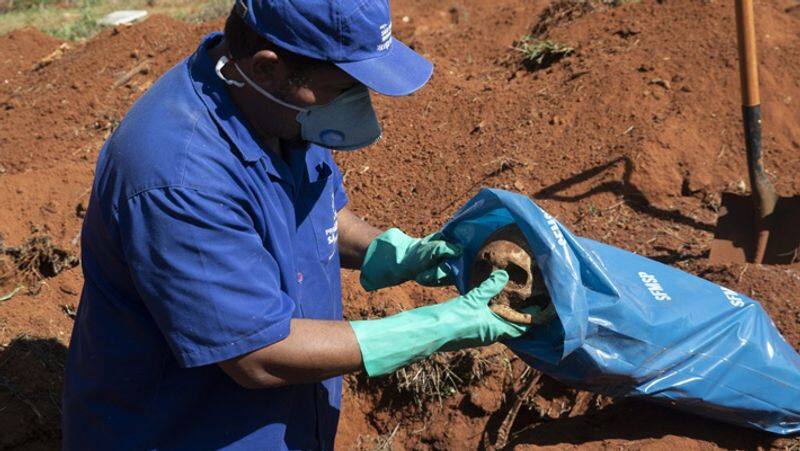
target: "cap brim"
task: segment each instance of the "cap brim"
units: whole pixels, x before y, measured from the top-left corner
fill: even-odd
[[[334,62],[337,66],[373,91],[390,96],[404,96],[414,92],[426,84],[433,72],[433,64],[397,39],[393,39],[389,51],[381,57],[352,62]]]

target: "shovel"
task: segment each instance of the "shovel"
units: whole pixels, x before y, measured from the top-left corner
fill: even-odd
[[[800,239],[800,196],[780,198],[764,169],[761,148],[761,118],[756,53],[753,0],[735,0],[738,41],[744,133],[751,194],[747,196],[726,193],[722,195],[722,214],[718,220],[715,238],[711,245],[710,260],[714,263],[748,262],[770,264],[796,264],[800,258],[798,246]]]

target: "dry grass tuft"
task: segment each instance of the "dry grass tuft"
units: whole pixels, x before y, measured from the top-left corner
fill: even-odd
[[[0,241],[0,284],[14,279],[18,284],[26,286],[30,294],[37,294],[40,290],[43,279],[54,277],[64,270],[72,268],[78,265],[79,259],[69,251],[58,247],[53,244],[49,235],[36,233],[18,247],[6,247]]]

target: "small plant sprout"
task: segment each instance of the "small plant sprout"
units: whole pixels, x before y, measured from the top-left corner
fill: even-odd
[[[565,44],[548,39],[537,39],[530,35],[526,35],[513,47],[522,54],[523,65],[531,71],[542,69],[548,67],[554,63],[574,52],[574,48]]]

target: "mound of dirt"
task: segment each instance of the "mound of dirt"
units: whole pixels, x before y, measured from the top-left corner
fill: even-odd
[[[38,61],[55,51],[62,42],[33,28],[24,28],[0,36],[0,45],[3,57],[0,61],[0,83],[6,85],[15,84],[13,80],[27,72],[36,65]]]
[[[378,227],[396,226],[419,236],[436,229],[483,185],[526,193],[578,234],[628,249],[724,284],[760,300],[788,341],[800,348],[800,275],[792,269],[746,265],[711,266],[706,261],[722,190],[738,190],[746,176],[740,118],[733,10],[729,2],[570,0],[502,0],[494,1],[396,0],[393,4],[396,35],[435,62],[436,70],[428,86],[410,98],[374,97],[385,138],[364,152],[337,153],[354,210]],[[509,447],[555,446],[560,449],[596,449],[613,447],[697,449],[795,447],[799,444],[638,402],[617,401],[575,391],[531,370],[499,345],[467,353],[446,354],[382,379],[347,376],[337,447],[344,449],[451,449],[490,448],[504,440]],[[67,45],[29,29],[0,37],[0,203],[4,207],[0,230],[6,246],[19,248],[29,237],[33,226],[50,236],[56,247],[77,255],[80,229],[98,150],[133,102],[161,74],[193,50],[204,33],[222,26],[222,21],[195,26],[156,15],[134,26],[112,28],[85,42]],[[0,447],[53,449],[59,447],[58,404],[63,360],[82,281],[78,267],[44,280],[38,295],[21,292],[0,304],[0,407]],[[800,78],[800,17],[791,0],[766,0],[757,4],[766,163],[781,194],[800,193]],[[409,284],[376,293],[363,293],[356,273],[344,272],[345,315],[349,318],[375,317],[447,299],[455,293],[450,289],[428,289]],[[575,49],[542,70],[528,71],[515,47],[526,34]]]
[[[72,45],[50,63],[40,67],[30,67],[15,81],[17,86],[4,88],[0,95],[7,98],[0,101],[5,107],[0,113],[0,144],[3,148],[3,164],[9,173],[45,169],[75,159],[74,152],[81,152],[88,147],[95,149],[116,125],[134,100],[161,74],[195,49],[201,36],[215,26],[194,26],[161,16],[156,16],[134,27],[121,26],[107,29],[89,41]]]

